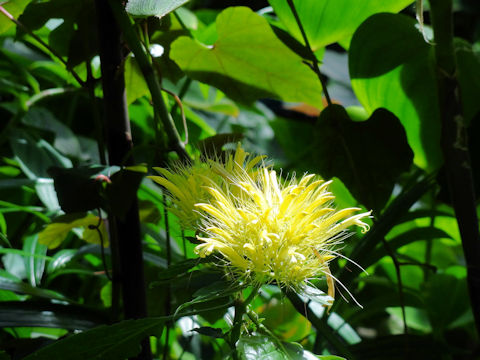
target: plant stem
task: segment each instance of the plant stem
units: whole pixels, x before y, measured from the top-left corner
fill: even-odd
[[[286,0],[295,18],[297,24],[304,40],[306,48],[310,57],[311,64],[311,68],[317,76],[320,82],[325,95],[326,100],[328,105],[333,105],[327,89],[326,83],[321,74],[319,67],[319,63],[317,58],[311,47],[307,36],[293,2],[293,0]]]
[[[133,158],[129,155],[133,146],[127,109],[123,65],[121,32],[107,0],[96,0],[97,20],[99,37],[102,78],[102,82],[104,97],[105,119],[109,160],[110,165],[122,165],[126,157],[126,165],[134,163]],[[118,272],[113,276],[114,281],[121,281],[125,318],[141,318],[147,316],[146,297],[139,218],[137,201],[135,198],[124,219],[111,216],[110,233],[119,240],[116,245],[112,240],[112,256],[118,253],[118,260],[119,268],[113,267]],[[148,336],[141,342],[142,348],[140,353],[135,359],[148,360],[152,358]],[[114,245],[119,246],[115,250]]]
[[[460,97],[460,91],[456,77],[457,68],[453,40],[453,29],[452,0],[430,0],[431,15],[434,35],[436,68],[439,102],[442,126],[442,138],[441,142],[445,165],[448,186],[460,232],[467,269],[467,279],[473,313],[478,334],[480,332],[480,248],[479,225],[476,211],[473,181],[466,129],[462,112]]]
[[[149,56],[140,41],[134,27],[128,15],[123,8],[122,3],[117,0],[108,0],[113,12],[114,16],[123,32],[124,37],[130,49],[133,53],[145,79],[151,94],[154,108],[158,113],[164,129],[167,134],[171,148],[183,159],[189,159],[189,156],[184,147],[174,123],[168,111],[161,92],[161,87],[155,75],[154,69],[149,59]]]
[[[246,300],[238,299],[234,302],[235,309],[235,313],[234,317],[233,324],[230,335],[230,345],[233,350],[233,358],[238,360],[238,355],[236,349],[236,344],[240,337],[241,332],[241,328],[243,324],[243,315],[246,313],[248,305],[250,304],[258,293],[260,286],[255,286],[250,294]]]

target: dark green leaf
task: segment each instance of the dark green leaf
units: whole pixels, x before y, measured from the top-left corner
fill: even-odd
[[[52,167],[56,167],[67,168],[72,166],[71,161],[57,152],[49,143],[42,139],[40,140],[36,140],[25,131],[15,130],[10,135],[10,142],[15,158],[19,163],[22,170],[30,179],[43,178],[48,178],[49,176],[47,170]]]
[[[403,15],[395,14],[377,14],[366,20],[357,30],[352,39],[349,55],[349,67],[353,90],[368,113],[373,113],[378,108],[382,107],[386,108],[398,117],[406,132],[409,144],[414,152],[414,161],[416,165],[424,169],[432,170],[438,168],[442,161],[440,146],[440,122],[439,117],[436,81],[431,53],[431,46],[425,42],[421,33],[417,30],[415,20]]]
[[[64,305],[41,302],[26,302],[0,302],[0,327],[40,327],[59,328],[73,330],[85,330],[101,324],[107,321],[107,316],[85,307],[73,305]]]
[[[443,274],[436,274],[425,283],[423,287],[424,292],[425,308],[428,314],[432,328],[435,333],[440,333],[446,329],[464,325],[466,323],[474,321],[471,313],[466,278],[457,278],[451,275]],[[464,323],[458,323],[458,320],[462,318],[462,315],[466,315]]]
[[[395,116],[385,109],[377,109],[368,120],[363,122],[353,122],[349,117],[344,108],[338,105],[333,105],[328,107],[322,112],[316,125],[315,156],[319,172],[324,178],[338,177],[345,185],[359,202],[379,213],[388,200],[399,175],[410,167],[413,155],[407,143],[404,130]]]
[[[195,328],[191,331],[194,331],[200,334],[215,338],[223,338],[224,336],[223,332],[222,330],[218,328],[206,327],[202,327],[198,328]]]
[[[394,251],[413,242],[420,241],[431,241],[437,239],[450,238],[450,235],[440,229],[432,227],[416,227],[403,233],[388,241],[389,250]],[[362,261],[362,266],[366,268],[380,260],[383,257],[389,255],[386,248],[382,245],[381,245],[369,253],[364,261]]]
[[[228,297],[231,295],[239,292],[245,288],[245,286],[237,285],[234,284],[230,281],[218,281],[211,284],[200,289],[193,294],[193,300],[185,302],[176,309],[176,314],[180,312],[184,309],[191,306],[208,302],[210,301]],[[229,303],[225,300],[225,304]]]
[[[456,46],[457,74],[458,82],[459,82],[463,114],[466,122],[468,125],[480,110],[480,104],[476,96],[480,91],[480,60],[477,54],[473,53],[472,46],[467,42],[460,39],[456,39],[455,46]]]
[[[67,213],[71,213],[82,212],[99,208],[103,202],[100,194],[101,186],[101,182],[95,180],[94,176],[100,173],[103,168],[99,167],[81,167],[69,169],[56,168],[51,168],[49,172],[53,178],[55,188],[61,208]]]
[[[438,359],[442,357],[446,350],[430,336],[410,335],[388,335],[390,336],[377,337],[371,340],[363,340],[361,343],[351,346],[351,350],[355,356],[355,359],[376,360],[402,360],[406,359],[413,360]]]
[[[29,109],[29,110],[22,119],[23,123],[29,126],[51,132],[56,136],[53,144],[55,148],[64,154],[77,157],[80,157],[81,152],[80,145],[77,139],[71,129],[56,119],[54,115],[47,109],[39,107],[34,107]]]
[[[159,335],[165,319],[146,318],[148,319],[128,320],[109,326],[102,326],[77,334],[73,335],[49,345],[30,355],[24,358],[24,360],[39,360],[43,359],[48,360],[59,358],[63,360],[84,360],[86,359],[99,360],[107,359],[112,360],[123,360],[123,359],[136,356],[140,351],[140,342],[149,335]]]
[[[20,294],[31,295],[37,297],[55,300],[69,301],[64,296],[54,291],[31,286],[31,285],[18,281],[9,280],[4,278],[0,278],[0,289],[13,291]]]

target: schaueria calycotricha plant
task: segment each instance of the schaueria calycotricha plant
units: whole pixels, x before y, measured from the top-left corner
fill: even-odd
[[[188,165],[175,165],[169,169],[157,168],[161,176],[150,177],[166,189],[171,199],[171,210],[179,219],[183,228],[194,229],[200,242],[194,251],[202,258],[212,254],[218,256],[218,263],[233,281],[251,285],[254,290],[247,299],[237,301],[233,326],[230,335],[230,343],[233,348],[241,333],[242,317],[261,286],[272,282],[284,289],[302,294],[306,292],[312,279],[325,276],[328,284],[329,306],[334,296],[334,279],[329,269],[329,262],[338,256],[338,245],[349,235],[347,228],[358,225],[365,233],[369,226],[361,220],[369,216],[370,212],[359,213],[359,208],[336,209],[333,205],[334,196],[328,189],[330,182],[323,181],[313,174],[305,175],[298,179],[292,177],[288,180],[283,180],[265,164],[264,156],[250,157],[239,145],[235,151],[227,155],[225,161],[218,158],[200,160]]]

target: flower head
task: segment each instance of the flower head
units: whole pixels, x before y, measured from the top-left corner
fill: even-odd
[[[193,161],[191,164],[185,165],[179,162],[173,164],[170,169],[160,168],[153,168],[162,176],[148,176],[154,181],[161,185],[166,189],[171,200],[171,204],[169,209],[179,220],[181,226],[185,229],[196,229],[201,218],[201,214],[195,206],[198,203],[208,202],[211,197],[208,187],[215,186],[219,186],[226,190],[230,185],[228,180],[232,175],[249,174],[252,176],[255,170],[255,166],[264,158],[263,156],[251,157],[239,144],[234,152],[227,152],[224,160],[217,156]]]
[[[282,182],[275,172],[265,165],[262,156],[251,157],[239,145],[235,152],[227,153],[225,158],[216,157],[203,159],[188,166],[174,165],[170,170],[155,168],[161,174],[150,178],[166,188],[171,198],[171,210],[179,219],[184,228],[195,229],[201,234],[196,237],[202,242],[194,250],[201,258],[215,253],[221,260],[226,272],[248,283],[258,285],[275,282],[280,286],[296,290],[303,290],[308,281],[319,276],[326,276],[330,296],[334,297],[334,283],[328,263],[339,254],[335,250],[349,234],[348,227],[358,226],[365,232],[369,227],[364,221],[372,212],[359,212],[361,208],[336,209],[333,205],[334,195],[327,189],[330,182],[326,182],[311,174],[302,176],[299,180],[292,178],[288,181]]]
[[[207,190],[211,197],[211,201],[195,204],[204,214],[201,231],[204,235],[197,238],[203,242],[194,249],[200,257],[204,257],[213,253],[221,254],[226,267],[237,276],[251,283],[262,284],[274,281],[281,286],[299,290],[309,280],[320,275],[326,275],[328,281],[332,278],[327,263],[335,257],[335,248],[348,235],[347,228],[355,224],[367,232],[369,226],[361,220],[369,216],[370,212],[358,213],[359,207],[337,210],[331,205],[334,197],[328,190],[329,183],[319,179],[314,175],[305,175],[299,181],[291,180],[285,184],[280,183],[275,171],[260,167],[255,178],[244,172],[229,176],[230,186],[226,189],[216,186],[209,186]],[[239,189],[235,194],[230,190],[234,188]],[[333,294],[333,286],[328,293]]]

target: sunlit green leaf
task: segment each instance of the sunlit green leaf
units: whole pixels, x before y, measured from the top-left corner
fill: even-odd
[[[353,90],[369,114],[373,113],[377,108],[384,107],[397,116],[405,129],[409,145],[414,152],[414,161],[416,165],[424,169],[431,170],[438,168],[442,161],[440,146],[440,124],[438,108],[437,91],[431,46],[425,42],[421,33],[417,30],[415,21],[403,15],[395,14],[377,14],[366,20],[357,30],[352,39],[349,55],[349,65]]]
[[[142,17],[155,16],[160,17],[160,18],[164,16],[178,8],[188,2],[188,0],[165,0],[161,1],[157,0],[129,0],[126,6],[126,11],[131,15]]]
[[[8,1],[2,1],[1,6],[15,19],[17,19],[19,15],[20,15],[31,0],[12,0]],[[5,32],[11,28],[15,26],[14,22],[2,13],[0,13],[0,34]]]
[[[170,56],[190,77],[217,87],[227,94],[231,98],[248,103],[259,98],[268,97],[278,98],[288,101],[301,101],[321,108],[321,87],[319,82],[307,65],[302,63],[302,59],[277,39],[266,20],[246,7],[229,7],[217,16],[217,25],[218,39],[213,46],[205,46],[190,38],[181,37],[172,44]]]
[[[46,245],[51,249],[58,247],[63,241],[71,230],[75,228],[83,228],[83,234],[82,238],[89,243],[99,244],[103,243],[104,246],[108,246],[108,234],[104,222],[99,220],[98,216],[91,214],[86,214],[78,213],[59,216],[51,223],[46,226],[39,234],[38,240],[40,244]]]
[[[412,0],[326,0],[322,1],[314,0],[294,0],[293,2],[310,44],[315,51],[325,46],[347,38],[352,35],[357,27],[366,19],[374,13],[383,12],[398,12],[414,1]],[[290,8],[287,0],[269,0],[277,15],[292,35],[299,41],[304,43],[301,33]]]
[[[303,349],[301,345],[294,343],[284,343],[266,336],[254,335],[256,336],[242,336],[237,344],[236,348],[239,354],[240,359],[245,360],[265,360],[269,359],[276,360],[311,360],[318,359],[318,357],[312,353]]]

